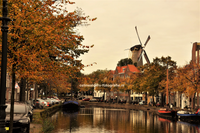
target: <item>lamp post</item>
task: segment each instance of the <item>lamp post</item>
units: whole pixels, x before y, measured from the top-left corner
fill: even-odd
[[[7,17],[8,12],[7,9],[7,0],[3,0],[3,10],[2,8],[3,17],[0,17],[0,20],[2,20],[2,24],[1,28],[2,34],[2,52],[1,69],[1,80],[0,97],[0,132],[2,133],[6,133],[5,126],[5,116],[6,118],[5,110],[7,106],[5,104],[6,87],[6,77],[7,61],[7,35],[8,29],[7,22],[10,21],[11,21],[11,19]]]

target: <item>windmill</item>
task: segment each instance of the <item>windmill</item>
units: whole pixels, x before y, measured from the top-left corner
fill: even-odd
[[[137,27],[135,27],[136,32],[139,40],[140,44],[134,46],[129,49],[130,50],[129,53],[129,58],[131,58],[134,64],[136,61],[138,67],[139,66],[143,65],[142,55],[144,55],[144,59],[145,58],[147,63],[150,64],[149,58],[148,57],[144,48],[145,48],[147,44],[150,39],[150,34],[148,37],[145,43],[143,44],[145,45],[142,45],[137,29]]]

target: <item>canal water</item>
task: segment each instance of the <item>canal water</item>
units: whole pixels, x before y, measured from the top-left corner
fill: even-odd
[[[53,132],[54,133],[200,133],[200,125],[189,124],[189,123],[178,121],[174,121],[162,118],[151,112],[138,110],[117,109],[109,108],[88,107],[86,108],[81,108],[79,112],[71,113],[61,111],[61,110],[57,112],[51,117],[52,121],[54,124],[55,128]]]

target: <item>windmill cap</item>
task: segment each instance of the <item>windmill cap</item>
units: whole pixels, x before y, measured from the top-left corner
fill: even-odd
[[[131,52],[132,51],[135,49],[139,50],[141,47],[140,43],[139,45],[136,45],[130,48]]]

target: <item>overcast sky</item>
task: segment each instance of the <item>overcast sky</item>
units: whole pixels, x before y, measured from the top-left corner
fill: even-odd
[[[137,26],[140,38],[143,44],[144,44],[149,34],[152,37],[145,48],[151,63],[154,57],[171,56],[172,60],[176,61],[178,66],[183,66],[191,60],[192,42],[200,42],[200,0],[70,0],[75,2],[75,4],[67,6],[68,10],[74,9],[78,7],[82,9],[86,15],[88,15],[92,18],[97,17],[97,21],[90,22],[90,25],[86,27],[80,27],[79,32],[83,35],[85,39],[83,42],[84,45],[90,45],[94,44],[94,47],[87,53],[81,57],[83,64],[86,65],[96,62],[97,64],[86,68],[82,73],[88,74],[99,69],[115,70],[117,64],[120,59],[127,58],[129,51],[124,49],[128,49],[133,46],[139,44],[139,41],[134,27]]]

